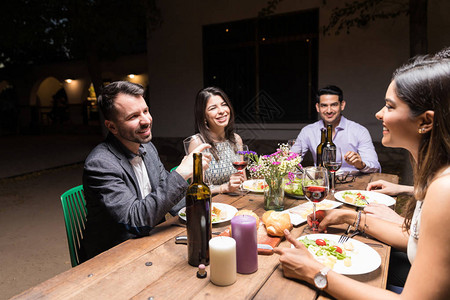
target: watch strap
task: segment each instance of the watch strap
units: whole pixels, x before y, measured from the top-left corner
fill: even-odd
[[[327,276],[328,273],[331,269],[329,267],[325,267],[323,268],[319,271],[323,274],[321,275]]]

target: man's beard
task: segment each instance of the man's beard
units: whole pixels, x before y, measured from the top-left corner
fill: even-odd
[[[132,142],[140,144],[144,144],[150,142],[152,138],[151,127],[150,125],[146,126],[142,126],[138,129],[140,130],[135,131],[133,135],[128,134],[120,134],[122,132],[119,132],[119,133],[122,138],[131,142]],[[138,132],[138,131],[142,131],[144,129],[148,129],[146,128],[150,128],[150,131],[148,137],[141,137]]]

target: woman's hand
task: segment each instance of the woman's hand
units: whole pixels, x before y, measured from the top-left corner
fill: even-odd
[[[412,186],[408,186],[396,184],[383,180],[376,180],[378,181],[371,182],[368,184],[367,189],[369,191],[373,191],[393,196],[401,194],[407,194],[412,195],[413,193],[413,188]]]
[[[375,217],[389,221],[397,224],[401,224],[404,222],[404,218],[397,214],[394,210],[383,204],[373,203],[371,203],[364,208],[364,212],[367,214],[371,214]]]
[[[314,259],[312,255],[302,243],[294,238],[290,233],[289,230],[283,230],[287,241],[288,241],[296,248],[286,248],[278,247],[274,248],[273,252],[280,255],[280,260],[283,270],[285,276],[290,278],[294,278],[306,281],[313,284],[313,279],[315,274],[324,266],[318,262]]]
[[[316,211],[316,222],[318,222],[318,231],[327,233],[327,227],[331,225],[337,225],[346,223],[348,224],[353,221],[355,215],[355,211],[351,210],[339,210],[335,209],[333,210],[321,211],[323,210]],[[311,226],[312,224],[313,214],[309,214],[307,218],[308,225]]]
[[[239,188],[244,180],[245,180],[243,173],[239,172],[232,174],[229,181],[226,185],[226,187],[224,190],[224,192],[233,192]]]

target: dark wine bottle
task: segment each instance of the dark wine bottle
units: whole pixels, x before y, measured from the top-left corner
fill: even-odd
[[[322,149],[322,150],[323,153],[328,152],[334,152],[334,157],[336,157],[336,145],[333,143],[332,138],[332,126],[333,125],[329,124],[327,126],[327,140],[325,144]],[[333,186],[332,181],[334,182],[334,177],[332,176],[330,171],[328,171],[329,181],[329,187],[331,190]],[[325,164],[322,165],[325,167]]]
[[[203,182],[202,165],[202,153],[194,153],[194,171],[192,184],[188,187],[186,195],[186,220],[187,224],[188,250],[188,263],[193,266],[198,267],[200,264],[209,265],[209,241],[212,235],[211,208],[211,192],[208,186]]]
[[[323,152],[323,148],[325,148],[336,149],[336,145],[333,143],[332,138],[332,126],[333,125],[329,124],[327,126],[327,139],[325,144],[322,149]]]
[[[322,155],[323,152],[322,151],[324,144],[325,146],[326,140],[326,129],[322,128],[321,131],[321,141],[316,150],[316,164],[319,168],[319,166],[323,166]]]

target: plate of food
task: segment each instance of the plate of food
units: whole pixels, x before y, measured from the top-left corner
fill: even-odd
[[[234,207],[230,205],[222,203],[212,203],[212,224],[217,224],[229,221],[232,219],[238,210]],[[178,213],[179,216],[182,220],[186,221],[186,209],[184,206]]]
[[[291,223],[296,226],[307,221],[307,216],[313,212],[313,206],[311,202],[304,203],[284,211],[288,212],[291,218]],[[316,210],[328,210],[336,208],[342,205],[342,203],[335,201],[326,199],[321,202],[316,204]]]
[[[397,201],[395,199],[387,195],[380,193],[371,191],[359,190],[345,190],[347,191],[342,191],[335,193],[336,200],[340,201],[346,204],[358,207],[364,207],[371,203],[386,204],[384,205],[390,206],[394,205]]]
[[[284,184],[284,190],[285,194],[291,197],[298,199],[305,199],[305,197],[302,188],[302,182],[301,178],[296,178],[292,181],[286,181]]]
[[[243,188],[251,192],[259,193],[263,193],[265,188],[267,185],[264,179],[251,179],[253,180],[248,180],[243,182]]]
[[[342,244],[338,242],[340,235],[324,234],[312,234],[310,235],[302,236],[296,239],[303,243],[316,260],[338,273],[346,275],[352,275],[365,274],[376,270],[381,264],[381,257],[373,248],[361,242],[351,238],[346,242]]]

